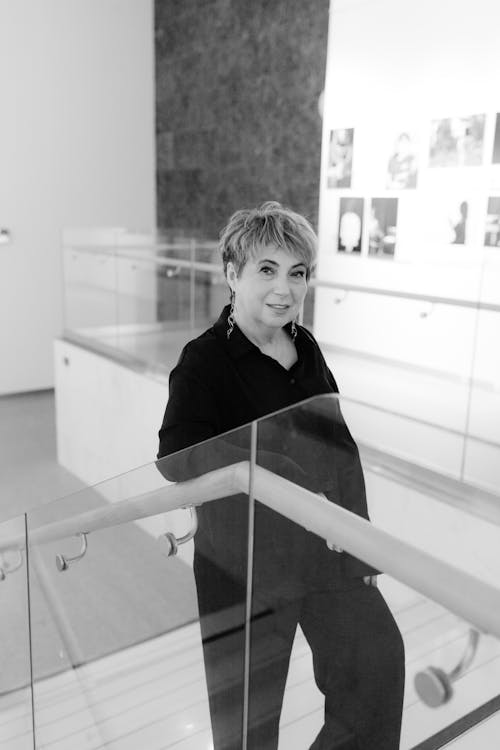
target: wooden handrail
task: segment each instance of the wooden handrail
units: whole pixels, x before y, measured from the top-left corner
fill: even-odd
[[[28,512],[28,532],[30,545],[42,544],[82,533],[89,533],[161,514],[192,505],[198,505],[236,493],[234,475],[238,464],[234,464],[208,473],[201,477],[176,484],[167,485],[163,488],[144,493],[131,498],[61,520],[52,522],[30,529],[29,516]],[[23,548],[26,540],[22,534],[2,541],[0,537],[0,552]]]
[[[439,603],[480,630],[500,637],[500,590],[407,543],[376,527],[364,519],[328,501],[325,497],[309,491],[257,465],[252,476],[255,498],[292,521],[390,575],[429,598]],[[244,461],[206,474],[200,477],[154,491],[64,520],[49,523],[32,530],[29,534],[30,547],[82,532],[88,533],[194,504],[198,505],[224,497],[248,492],[251,468],[249,462]],[[0,542],[0,551],[24,547],[24,537],[18,537]]]
[[[324,539],[331,542],[442,605],[483,632],[500,637],[500,590],[489,584],[407,543],[376,527],[364,519],[295,484],[260,467],[256,467],[253,481],[255,496],[271,508]]]

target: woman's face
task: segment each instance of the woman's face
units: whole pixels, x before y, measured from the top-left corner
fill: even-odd
[[[254,256],[249,257],[238,278],[232,263],[227,264],[227,279],[231,288],[235,293],[235,320],[248,327],[264,331],[280,328],[297,317],[301,308],[308,286],[306,277],[307,268],[304,262],[286,250],[272,246],[263,246],[258,248]]]

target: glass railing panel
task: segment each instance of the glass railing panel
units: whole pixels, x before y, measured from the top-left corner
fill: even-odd
[[[26,562],[26,530],[25,515],[0,523],[0,722],[0,747],[9,750],[27,750],[33,748],[33,721],[31,681],[28,572]]]
[[[368,288],[360,290],[316,288],[314,331],[344,395],[405,417],[465,435],[468,429],[469,415],[470,381],[475,355],[481,271],[479,264],[457,270],[456,294],[448,290],[449,303],[429,293],[429,300],[412,298],[413,289],[395,289],[391,296],[390,284],[380,284],[380,294]],[[452,471],[458,479],[462,475],[464,456],[463,450],[458,453]],[[428,274],[442,274],[442,269],[428,268]],[[425,456],[426,444],[420,443],[420,452]],[[417,293],[426,287],[414,285]],[[387,293],[382,293],[385,286],[389,287]]]
[[[217,246],[214,242],[179,236],[175,232],[142,234],[116,229],[66,230],[63,241],[64,291],[64,327],[66,336],[106,354],[164,373],[173,365],[173,352],[179,351],[185,343],[209,326],[219,316],[224,283],[219,268]],[[210,268],[215,259],[217,267]]]
[[[132,251],[119,251],[117,259],[117,349],[134,361],[152,367],[164,365],[172,366],[170,350],[176,344],[169,339],[179,335],[186,340],[187,320],[182,324],[182,281],[175,267],[159,265],[157,256],[147,250],[143,253],[139,248]]]
[[[162,246],[159,256],[160,263],[168,265],[163,268],[161,276],[165,278],[159,291],[160,319],[166,322],[170,340],[173,344],[177,338],[182,345],[186,340],[199,334],[215,321],[220,313],[219,301],[220,297],[219,290],[222,280],[220,271],[221,265],[216,243],[206,240],[192,238],[184,241]],[[184,342],[179,338],[184,334]]]
[[[463,471],[465,479],[489,490],[498,492],[500,485],[500,364],[497,342],[500,322],[500,264],[497,256],[497,248],[484,247],[483,278],[479,302],[481,306],[478,312],[475,341],[475,351],[471,369],[471,377],[466,446]]]
[[[357,437],[365,419],[376,417],[331,394],[308,400],[258,421],[255,477],[253,481],[255,500],[252,601],[255,611],[251,624],[249,665],[249,733],[253,725],[276,737],[280,748],[292,750],[310,746],[318,735],[324,741],[351,744],[355,735],[363,747],[397,748],[402,701],[401,748],[410,749],[441,732],[456,737],[466,715],[479,716],[485,704],[497,697],[500,680],[500,641],[490,635],[470,635],[462,597],[477,584],[500,596],[500,499],[451,479],[448,473],[410,464],[389,450],[397,447],[396,436],[381,417],[377,442],[371,447]],[[339,527],[329,526],[329,543],[306,529],[314,527],[314,515],[292,491],[281,488],[260,468],[268,468],[290,480],[326,500],[352,513],[340,515]],[[390,568],[381,567],[378,555],[388,539],[397,542]],[[356,533],[344,536],[343,518],[365,517]],[[370,552],[358,553],[367,528],[379,534]],[[462,670],[455,669],[468,648],[474,655]],[[401,687],[402,645],[406,656],[406,686]],[[444,695],[439,710],[431,705],[436,693]],[[274,510],[267,508],[260,499],[267,492]],[[451,688],[440,671],[454,674]],[[298,513],[295,523],[281,515]],[[407,559],[418,562],[408,573]],[[380,571],[377,587],[372,576]],[[473,631],[476,612],[471,613]]]
[[[212,739],[209,699],[223,732],[235,732],[240,742],[242,725],[247,548],[250,427],[245,427],[49,504],[29,515],[34,698],[37,746],[134,749],[175,747],[209,750]],[[194,530],[189,506],[207,498],[215,498],[199,509],[195,554],[192,540],[180,541]],[[205,473],[243,461],[243,473]],[[173,485],[205,474],[200,482],[188,482],[182,491]],[[212,667],[205,675],[204,654]],[[181,502],[186,508],[165,512]],[[226,656],[220,669],[219,652]],[[119,511],[121,523],[111,516]],[[167,554],[177,547],[177,556]]]
[[[175,363],[174,353],[178,353],[186,342],[206,329],[218,316],[214,306],[219,304],[220,274],[205,270],[203,266],[210,262],[215,252],[213,244],[186,240],[173,243],[160,243],[156,248],[122,249],[117,250],[118,328],[117,345],[120,351],[141,362],[153,371],[168,371]],[[201,269],[195,264],[202,264]]]
[[[191,336],[191,331],[194,327],[193,318],[193,305],[194,271],[189,265],[196,260],[196,254],[193,242],[187,241],[166,246],[160,252],[160,260],[163,265],[159,270],[157,282],[158,308],[158,319],[162,326],[163,331],[168,334],[173,343],[178,340],[184,344]]]
[[[489,451],[489,467],[498,466],[498,405],[496,376],[497,366],[495,342],[498,314],[498,260],[493,249],[485,247],[483,262],[459,263],[451,280],[445,266],[435,267],[428,263],[418,267],[415,278],[397,286],[384,277],[358,286],[340,269],[334,287],[325,287],[320,279],[313,283],[304,305],[303,323],[316,333],[344,395],[407,419],[455,435],[448,457],[453,476],[471,480],[490,490],[498,486],[499,472],[485,473],[481,457]],[[228,298],[227,285],[220,270],[220,259],[216,243],[176,233],[134,234],[121,229],[69,230],[65,235],[64,259],[65,330],[76,340],[83,339],[103,352],[130,355],[134,361],[165,374],[173,364],[180,347],[215,321]],[[412,450],[417,460],[432,460],[431,441],[415,440]],[[437,294],[445,276],[449,282],[444,298]],[[397,262],[393,267],[403,274],[406,264]],[[426,282],[435,276],[436,280],[431,287]]]
[[[64,328],[75,336],[90,340],[105,346],[116,346],[117,305],[116,292],[116,268],[114,251],[118,230],[110,228],[87,230],[67,230],[63,235]]]
[[[483,490],[479,487],[456,479],[452,470],[453,462],[462,450],[463,436],[422,423],[404,420],[384,410],[332,395],[326,395],[307,401],[294,409],[310,414],[312,419],[330,420],[330,439],[334,440],[334,425],[345,423],[357,452],[363,476],[369,514],[373,523],[398,538],[464,571],[475,575],[494,584],[500,574],[500,494]],[[430,462],[425,455],[423,460],[412,450],[419,441],[427,443],[433,458]],[[488,465],[489,455],[483,457],[484,465]]]
[[[491,717],[499,708],[500,662],[500,642],[497,638],[480,632],[448,609],[384,573],[378,577],[378,588],[390,608],[403,638],[405,649],[406,676],[401,737],[401,750],[411,750],[422,747],[442,748],[470,731],[468,747],[489,745],[476,744],[478,740],[473,731],[485,719]]]

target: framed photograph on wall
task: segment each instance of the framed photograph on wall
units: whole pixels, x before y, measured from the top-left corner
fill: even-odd
[[[419,236],[422,242],[435,247],[440,246],[444,248],[451,245],[465,245],[468,239],[470,212],[470,201],[462,196],[452,195],[443,192],[442,194],[431,194],[426,196],[424,202],[421,206],[421,226],[419,232]]]
[[[369,240],[368,255],[378,257],[393,258],[396,250],[396,236],[398,205],[398,198],[373,198],[371,202],[369,224]]]
[[[417,172],[418,174],[415,138],[408,132],[404,131],[399,133],[395,139],[392,153],[390,154],[387,165],[387,172],[386,187],[389,189],[402,189],[415,188],[417,183]]]
[[[449,118],[431,121],[431,129],[429,167],[444,167],[477,166],[482,164],[483,158],[483,152],[485,121],[485,114],[457,118]]]
[[[484,245],[491,247],[500,247],[500,196],[496,197],[489,197],[488,202],[485,229]]]
[[[354,129],[350,128],[348,129],[338,129],[330,131],[327,173],[327,188],[351,188]]]
[[[448,214],[448,220],[452,234],[451,237],[451,244],[462,245],[466,244],[467,232],[467,224],[469,213],[469,203],[465,200],[460,201],[455,201],[455,203],[449,207]]]
[[[340,199],[337,249],[339,252],[354,253],[361,253],[361,246],[363,227],[363,220],[364,198],[359,198],[344,197]]]

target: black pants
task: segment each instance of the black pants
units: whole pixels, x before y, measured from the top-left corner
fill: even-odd
[[[251,621],[247,750],[277,750],[279,722],[291,650],[297,625],[301,627],[312,651],[315,682],[325,697],[325,717],[323,726],[310,750],[399,750],[404,682],[404,649],[401,636],[393,617],[378,589],[365,584],[362,579],[346,579],[339,590],[312,592],[295,600],[253,596]],[[243,725],[243,690],[245,627],[245,587],[229,576],[214,563],[195,553],[194,569],[197,587],[205,667],[215,750],[240,750]]]

